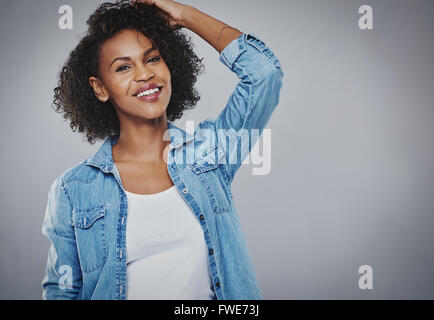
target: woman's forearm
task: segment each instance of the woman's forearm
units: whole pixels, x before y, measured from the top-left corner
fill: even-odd
[[[228,25],[204,13],[192,6],[186,6],[182,14],[182,26],[187,28],[198,35],[206,41],[220,53],[231,41],[237,38],[242,34],[239,30]],[[218,41],[220,33],[223,27],[230,27],[223,30],[220,37],[220,45]]]

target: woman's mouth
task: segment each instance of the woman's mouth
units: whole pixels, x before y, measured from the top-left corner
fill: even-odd
[[[163,88],[161,87],[158,87],[143,91],[136,95],[136,99],[137,98],[143,101],[153,101],[157,100]]]

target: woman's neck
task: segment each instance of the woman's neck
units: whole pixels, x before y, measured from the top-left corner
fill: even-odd
[[[121,126],[120,135],[118,140],[114,146],[112,151],[113,155],[113,160],[116,162],[149,162],[158,163],[165,160],[165,150],[170,143],[170,136],[168,133],[167,118],[163,116],[148,123],[142,123],[138,125],[131,124],[127,126]]]

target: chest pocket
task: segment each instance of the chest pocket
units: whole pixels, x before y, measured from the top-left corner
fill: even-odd
[[[75,231],[79,257],[81,266],[84,272],[92,272],[103,266],[107,258],[107,252],[105,234],[105,218],[107,207],[101,205],[93,208],[73,211],[71,225],[75,227]]]
[[[223,149],[219,147],[215,147],[205,152],[201,157],[200,155],[192,164],[188,164],[190,168],[196,176],[198,176],[210,200],[214,213],[218,214],[228,212],[230,208],[230,205],[227,187],[224,182],[223,176],[219,173],[219,162],[224,157],[225,153]]]

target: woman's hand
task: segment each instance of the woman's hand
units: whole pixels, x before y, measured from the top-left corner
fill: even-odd
[[[141,3],[158,6],[164,16],[169,22],[171,27],[175,29],[184,27],[197,34],[215,48],[219,53],[232,41],[237,38],[242,34],[239,30],[232,27],[193,7],[195,6],[185,5],[172,0],[130,0],[131,6],[135,3]]]
[[[173,28],[178,28],[183,27],[183,23],[182,18],[183,12],[187,7],[187,6],[172,0],[134,0],[130,2],[132,5],[136,2],[145,3],[150,5],[154,4],[159,8],[166,13],[166,17],[165,17]]]

